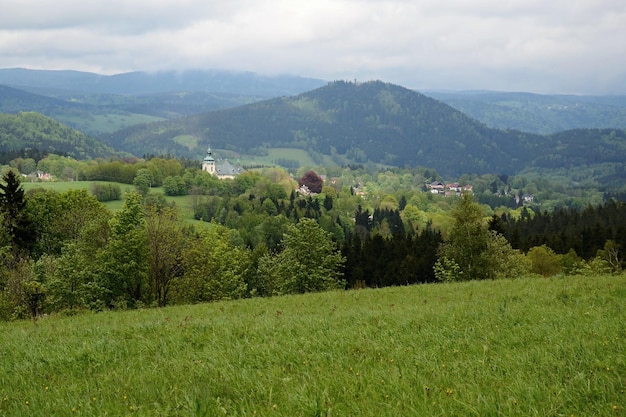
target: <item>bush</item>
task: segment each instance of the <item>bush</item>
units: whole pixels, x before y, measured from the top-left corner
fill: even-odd
[[[546,277],[558,274],[562,270],[560,256],[557,254],[550,248],[545,245],[534,247],[528,251],[527,256],[531,263],[531,272],[542,275],[542,276]]]
[[[119,185],[110,183],[93,183],[91,187],[91,193],[95,196],[98,201],[103,202],[112,201],[121,199],[121,189]]]
[[[171,176],[164,179],[163,184],[163,188],[165,195],[170,196],[182,196],[187,195],[187,189],[186,184],[182,177],[178,176]]]

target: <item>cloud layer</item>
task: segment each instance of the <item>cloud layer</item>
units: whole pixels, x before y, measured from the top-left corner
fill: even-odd
[[[213,0],[94,0],[90,1],[58,0],[52,3],[35,0],[2,0],[0,19],[0,66],[51,69],[77,69],[108,74],[137,70],[212,68],[255,71],[266,74],[284,73],[327,79],[379,79],[412,88],[483,89],[571,93],[626,94],[626,3],[622,0],[555,0],[551,1],[521,0],[347,0],[231,0],[226,2]]]

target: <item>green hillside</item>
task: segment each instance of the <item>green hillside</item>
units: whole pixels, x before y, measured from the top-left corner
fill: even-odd
[[[17,151],[26,148],[35,148],[41,151],[64,154],[80,159],[109,156],[115,153],[112,148],[87,135],[40,114],[32,112],[25,112],[14,115],[10,114],[0,114],[0,152]]]
[[[35,322],[0,323],[0,415],[15,416],[85,415],[192,416],[202,415],[345,416],[530,416],[618,416],[624,413],[626,361],[626,311],[622,305],[626,292],[626,275],[544,279],[532,278],[345,291],[120,312],[102,312],[71,317],[51,316]]]
[[[622,140],[625,131],[612,132],[618,140],[606,141],[602,138],[612,133],[601,130],[576,130],[553,136],[543,136],[511,130],[501,130],[490,128],[441,102],[402,87],[380,82],[357,83],[335,82],[323,87],[297,96],[277,98],[231,109],[197,115],[177,120],[129,128],[102,138],[110,145],[138,155],[150,151],[198,158],[207,146],[255,155],[266,155],[269,149],[278,147],[306,149],[310,154],[333,156],[338,160],[359,163],[371,162],[396,166],[422,166],[434,168],[444,176],[458,176],[464,173],[500,173],[513,174],[536,163],[546,167],[544,159],[560,155],[576,153],[575,164],[590,165],[612,162],[616,159],[626,160],[626,149]],[[183,134],[196,137],[197,147],[182,146],[174,140]]]

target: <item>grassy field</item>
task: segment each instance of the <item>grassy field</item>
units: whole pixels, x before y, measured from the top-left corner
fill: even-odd
[[[52,316],[33,322],[0,323],[0,416],[131,416],[332,416],[626,416],[626,275],[616,276],[522,279],[362,290],[245,300],[147,310],[85,314],[72,317]]]
[[[42,188],[56,191],[60,193],[66,192],[73,189],[85,189],[90,191],[93,183],[105,183],[101,181],[71,181],[69,182],[23,182],[22,185],[25,191],[37,188]],[[165,196],[166,201],[174,203],[179,209],[182,218],[193,218],[193,213],[191,196],[174,196],[176,197]],[[122,199],[103,203],[108,208],[113,211],[117,210],[122,208],[124,203],[123,198],[124,193],[135,190],[135,186],[121,183],[111,183],[119,186],[122,192]],[[159,194],[163,194],[162,187],[151,188],[151,192]]]

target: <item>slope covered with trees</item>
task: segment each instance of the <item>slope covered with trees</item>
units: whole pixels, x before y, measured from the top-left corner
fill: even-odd
[[[263,153],[270,147],[288,147],[305,149],[312,153],[333,156],[336,160],[359,163],[370,162],[399,166],[422,166],[434,168],[444,176],[457,176],[464,173],[496,173],[513,174],[537,161],[545,166],[553,156],[576,154],[576,164],[596,164],[626,158],[626,153],[619,139],[624,132],[615,131],[616,140],[604,139],[610,132],[595,130],[576,130],[553,136],[543,136],[515,131],[506,131],[489,128],[445,104],[405,88],[380,82],[357,83],[333,82],[326,86],[297,96],[278,98],[231,109],[198,115],[178,120],[130,128],[102,138],[112,146],[137,154],[149,149],[156,149],[160,152],[196,157],[200,156],[209,143],[212,147],[232,150],[245,154]],[[196,145],[180,144],[180,137],[194,137]],[[556,160],[552,165],[565,164],[566,160]]]
[[[8,114],[0,114],[0,152],[20,151],[25,148],[34,148],[51,153],[55,152],[70,155],[80,159],[109,156],[115,153],[114,149],[99,141],[40,114],[32,112],[24,112],[16,115]]]

